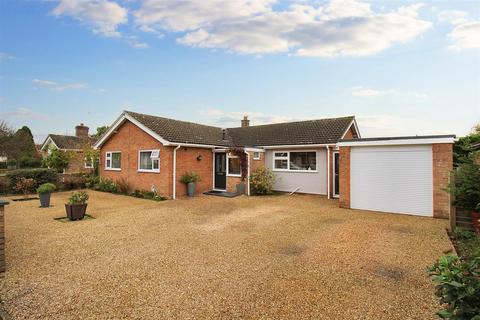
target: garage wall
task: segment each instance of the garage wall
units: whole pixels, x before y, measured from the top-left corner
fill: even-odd
[[[297,149],[267,150],[265,153],[265,166],[274,172],[277,180],[274,187],[275,191],[291,192],[300,186],[300,189],[296,192],[327,195],[327,177],[326,173],[327,169],[327,154],[325,149],[315,149],[309,148],[311,149]],[[273,171],[273,153],[280,151],[311,151],[315,150],[317,155],[316,162],[317,160],[317,172],[295,172]]]
[[[418,215],[432,216],[433,206],[432,148],[428,145],[421,145],[417,146],[386,146],[364,147],[352,147],[350,158],[350,202],[351,208],[400,213],[406,213]]]

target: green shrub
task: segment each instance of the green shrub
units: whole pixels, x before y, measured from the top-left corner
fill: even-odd
[[[21,158],[20,158],[18,162],[19,167],[22,168],[40,168],[42,165],[42,159],[37,157],[29,157],[25,156]]]
[[[116,183],[113,180],[104,178],[99,178],[97,184],[96,182],[93,188],[94,188],[94,190],[100,191],[113,193],[117,193],[118,192],[118,188]]]
[[[160,195],[157,194],[151,191],[141,190],[136,190],[130,194],[131,196],[144,199],[148,199],[156,201],[162,201],[167,200],[167,197]]]
[[[7,162],[0,162],[0,169],[7,169]]]
[[[81,204],[85,204],[89,198],[89,197],[86,191],[77,191],[72,194],[68,200],[68,204],[71,205]]]
[[[130,190],[130,186],[128,182],[125,178],[123,178],[117,181],[116,182],[118,192],[124,194],[128,194]]]
[[[56,186],[54,184],[50,183],[44,183],[38,187],[36,191],[40,194],[45,193],[51,193],[55,191],[56,190]]]
[[[17,181],[14,187],[14,190],[18,193],[23,193],[26,198],[27,196],[27,194],[31,191],[34,184],[35,184],[35,180],[30,178],[21,178],[21,179]]]
[[[473,256],[467,259],[461,259],[454,255],[445,255],[430,267],[429,271],[432,279],[436,284],[437,289],[436,294],[440,299],[443,309],[437,313],[443,319],[461,320],[466,319],[479,319],[480,311],[480,256]]]
[[[50,154],[44,159],[43,160],[43,165],[46,167],[54,169],[58,172],[63,172],[63,170],[68,166],[70,159],[70,155],[65,152],[54,148],[49,150]]]
[[[449,185],[450,192],[455,195],[455,205],[458,207],[469,210],[474,210],[480,202],[480,166],[474,163],[472,156],[468,162],[460,164],[455,172],[455,185]]]
[[[272,194],[273,187],[275,182],[275,176],[272,171],[264,167],[260,167],[252,172],[250,176],[250,184],[252,193],[258,195],[263,195]]]
[[[14,188],[18,182],[23,178],[28,179],[32,179],[35,181],[28,191],[33,192],[41,185],[45,183],[57,183],[57,174],[55,170],[43,168],[37,168],[35,169],[20,169],[8,172],[6,176],[11,190],[9,191],[15,192]]]
[[[182,183],[187,184],[192,182],[195,183],[201,181],[201,180],[200,176],[196,173],[192,171],[186,171],[182,176],[180,180]]]
[[[86,188],[89,188],[94,189],[95,185],[100,182],[100,177],[96,175],[87,175],[85,178],[85,184]]]

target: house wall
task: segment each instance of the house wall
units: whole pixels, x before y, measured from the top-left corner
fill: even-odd
[[[249,156],[250,172],[251,173],[257,169],[265,166],[265,154],[264,152],[260,152],[260,159],[258,160],[254,160],[253,157],[254,152],[248,152]],[[236,192],[236,185],[242,182],[240,177],[236,177],[230,176],[227,175],[227,192]],[[247,193],[247,186],[245,192]],[[247,183],[247,181],[244,182]]]
[[[306,193],[327,195],[327,153],[325,148],[306,148],[304,149],[289,149],[267,150],[265,153],[265,166],[273,171],[276,177],[276,181],[273,189],[277,191],[292,192],[297,188],[301,188],[296,192]],[[316,162],[317,168],[316,172],[297,172],[291,171],[287,172],[283,171],[275,171],[273,168],[273,156],[274,152],[283,151],[312,151],[312,150],[316,151],[317,157]]]
[[[72,151],[71,153],[70,151],[71,158],[69,159],[69,163],[66,169],[65,168],[65,173],[69,174],[76,173],[89,173],[93,172],[93,168],[85,168],[85,156],[83,151]]]
[[[100,150],[100,157],[99,172],[101,177],[111,179],[115,181],[124,179],[129,183],[131,190],[150,190],[154,184],[158,193],[168,197],[173,197],[173,150],[175,147],[164,146],[157,140],[129,121],[127,121],[119,127],[114,135],[107,140]],[[213,155],[211,149],[201,148],[187,148],[181,147],[176,152],[176,195],[181,196],[186,195],[186,186],[180,182],[181,176],[187,171],[194,171],[200,175],[201,180],[197,185],[196,192],[199,193],[212,189]],[[139,150],[160,149],[160,172],[138,172]],[[109,170],[105,168],[105,161],[106,153],[112,151],[121,151],[121,171]],[[202,160],[197,160],[197,156],[201,156]]]

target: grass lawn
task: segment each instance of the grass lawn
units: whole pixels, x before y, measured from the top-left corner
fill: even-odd
[[[65,215],[64,204],[70,193],[57,193],[52,196],[53,207],[40,209],[38,201],[11,202],[6,208],[6,247],[7,271],[4,279],[0,279],[0,296],[3,308],[15,319],[85,319],[124,318],[135,319],[172,318],[187,319],[191,318],[346,319],[434,319],[438,307],[433,284],[426,274],[426,267],[451,246],[445,231],[447,221],[428,218],[340,209],[337,202],[317,196],[298,195],[288,196],[223,198],[211,196],[160,202],[91,191],[87,212],[95,219],[63,223],[54,219]]]

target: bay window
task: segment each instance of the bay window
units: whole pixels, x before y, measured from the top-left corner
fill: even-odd
[[[317,171],[316,162],[316,151],[283,151],[281,152],[274,152],[273,161],[273,165],[274,171],[297,171],[301,172],[308,171]]]
[[[160,154],[159,150],[140,150],[139,153],[138,167],[138,171],[143,172],[160,172],[159,162],[159,158]]]

